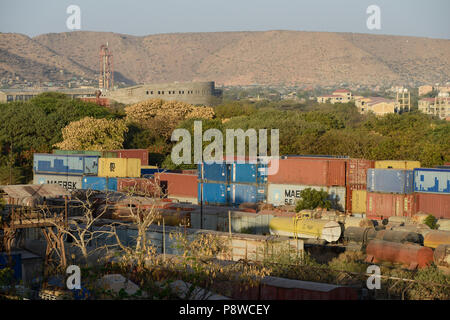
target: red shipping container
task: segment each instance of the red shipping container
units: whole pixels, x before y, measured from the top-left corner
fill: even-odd
[[[375,167],[375,161],[371,160],[361,159],[348,159],[346,163],[347,165],[346,171],[347,177],[346,181],[347,185],[367,185],[367,169]]]
[[[268,176],[268,183],[293,184],[327,186],[345,186],[346,174],[345,175],[346,164],[346,160],[342,159],[302,158],[296,158],[280,159],[279,164],[278,173]]]
[[[168,196],[180,196],[196,198],[198,197],[198,179],[197,175],[193,175],[174,173],[155,173],[155,178],[159,180],[160,187],[161,185],[164,193],[164,190]],[[167,188],[166,190],[163,189]]]
[[[147,166],[149,162],[149,155],[148,150],[144,149],[124,149],[120,150],[111,150],[112,152],[116,152],[118,158],[137,158],[141,160],[141,165],[143,166]]]
[[[137,194],[141,194],[155,197],[159,197],[160,193],[159,184],[156,184],[154,179],[140,178],[117,178],[117,192],[133,192]]]
[[[371,193],[367,192],[367,204],[366,213],[368,217],[376,217],[387,218],[391,216],[400,216],[411,217],[415,213],[414,196],[413,194],[398,194],[376,193]]]
[[[446,194],[421,193],[420,193],[415,193],[415,212],[418,213],[420,212],[434,215],[437,218],[445,218],[450,219],[450,195]]]

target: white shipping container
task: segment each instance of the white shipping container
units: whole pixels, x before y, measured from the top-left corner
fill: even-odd
[[[82,176],[60,175],[35,174],[33,183],[36,184],[58,184],[70,191],[76,190],[78,189],[82,189]]]
[[[268,191],[267,202],[275,206],[290,205],[295,205],[298,200],[301,199],[300,194],[303,189],[309,188],[317,190],[321,190],[325,191],[330,194],[330,200],[334,201],[337,205],[336,209],[343,211],[345,211],[346,197],[346,188],[337,186],[330,187],[324,186],[294,185],[288,184],[268,184]]]

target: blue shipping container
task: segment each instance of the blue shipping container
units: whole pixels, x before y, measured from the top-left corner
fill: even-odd
[[[203,204],[219,204],[223,205],[228,203],[227,188],[227,184],[207,183],[198,183],[198,200],[199,204],[203,199]],[[203,184],[203,192],[200,191]]]
[[[266,184],[267,182],[267,176],[268,168],[267,164],[259,162],[254,164],[250,163],[246,163],[242,164],[236,163],[231,164],[231,182],[243,183]]]
[[[450,194],[450,169],[416,168],[414,171],[414,192],[435,193],[439,193]]]
[[[117,178],[106,177],[88,176],[84,176],[82,180],[82,189],[88,189],[102,191],[117,191]]]
[[[199,166],[198,175],[200,179],[206,182],[211,181],[225,182],[229,182],[229,177],[230,165],[224,162],[222,163],[210,163],[212,164],[203,163]]]
[[[21,254],[13,254],[9,255],[3,252],[1,253],[0,254],[0,270],[5,268],[8,267],[12,269],[14,273],[14,277],[17,281],[22,279],[22,265]]]
[[[44,173],[71,175],[98,175],[98,163],[99,157],[90,155],[68,155],[46,154],[34,154],[33,169],[35,173],[39,174]]]
[[[229,189],[229,204],[238,205],[242,203],[255,203],[262,202],[266,200],[266,190],[265,185],[255,186],[257,185],[239,184],[231,184]]]
[[[367,190],[370,192],[392,193],[403,194],[409,194],[413,192],[413,170],[389,169],[367,169]]]

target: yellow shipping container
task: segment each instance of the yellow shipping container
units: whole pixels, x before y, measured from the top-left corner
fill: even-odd
[[[99,162],[98,175],[100,177],[140,177],[141,171],[141,160],[136,158],[99,158]]]
[[[352,190],[352,213],[366,213],[366,194],[367,194],[366,190]]]
[[[414,161],[394,160],[385,160],[381,161],[375,161],[375,168],[380,169],[385,169],[389,168],[394,169],[402,169],[411,170],[415,168],[420,168],[420,161]]]
[[[157,166],[149,165],[145,165],[140,167],[142,168],[140,169],[158,169],[158,168]]]

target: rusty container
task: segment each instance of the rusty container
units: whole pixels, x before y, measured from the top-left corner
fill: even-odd
[[[149,154],[147,149],[123,149],[119,150],[112,150],[112,152],[116,152],[118,158],[137,158],[141,160],[141,165],[146,166],[149,164]]]
[[[335,159],[309,158],[305,158],[296,158],[280,159],[277,173],[268,175],[268,183],[289,184],[306,185],[329,186],[345,186],[346,174],[345,175],[346,165],[346,159]]]
[[[450,244],[439,244],[434,251],[434,261],[436,265],[445,267],[450,268]]]
[[[367,197],[366,212],[368,217],[378,217],[387,218],[393,216],[398,216],[411,217],[414,213],[414,200],[415,198],[413,194],[402,194],[380,193],[376,193],[368,192]]]
[[[450,244],[450,231],[431,230],[425,234],[424,237],[424,246],[432,248],[436,248],[441,244]]]
[[[155,177],[159,182],[163,193],[167,194],[169,196],[181,196],[194,198],[198,198],[198,179],[197,175],[186,174],[174,173],[156,173]]]
[[[154,197],[159,197],[160,195],[159,185],[155,181],[154,179],[140,178],[117,178],[117,191],[125,193],[144,195]]]
[[[419,213],[419,212],[433,215],[437,218],[445,218],[450,219],[450,195],[448,194],[419,193],[415,193],[415,212]]]
[[[348,159],[346,163],[347,166],[346,171],[347,178],[346,181],[347,185],[366,185],[367,181],[367,169],[374,168],[375,166],[375,161],[371,160],[361,159]]]
[[[368,243],[366,250],[367,257],[366,261],[370,263],[385,262],[399,263],[411,270],[418,268],[423,268],[429,266],[433,261],[433,250],[429,248],[421,246],[417,244],[405,243],[404,244],[379,240],[373,240]]]

